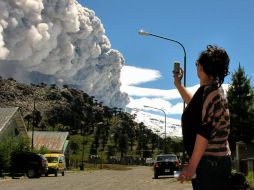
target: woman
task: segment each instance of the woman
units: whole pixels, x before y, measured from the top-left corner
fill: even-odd
[[[231,152],[229,148],[228,138],[230,130],[229,112],[226,98],[223,90],[221,86],[224,81],[224,77],[228,75],[229,57],[224,49],[216,47],[217,46],[208,45],[206,50],[202,52],[196,62],[197,72],[200,82],[200,87],[193,96],[187,91],[181,83],[183,72],[182,68],[178,73],[174,73],[174,83],[183,99],[187,104],[182,116],[182,122],[183,140],[185,149],[190,158],[188,165],[184,168],[179,177],[180,182],[192,179],[193,190],[229,190],[229,184],[231,169],[231,161],[230,156]],[[195,179],[192,178],[196,175]]]

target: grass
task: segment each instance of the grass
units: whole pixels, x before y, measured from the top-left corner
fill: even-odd
[[[132,168],[130,166],[117,164],[102,164],[98,163],[98,164],[85,163],[84,170],[85,171],[93,171],[102,169],[111,170],[116,170],[120,171],[131,170]],[[80,171],[80,169],[78,168],[74,168],[76,169],[71,169],[71,171],[76,172]]]
[[[254,175],[253,171],[249,171],[247,177],[246,175],[246,180],[247,180],[251,187],[251,189],[254,189]]]
[[[114,164],[102,164],[101,169],[114,170],[121,170],[122,171],[127,170],[131,170],[132,168],[128,166],[124,165]]]

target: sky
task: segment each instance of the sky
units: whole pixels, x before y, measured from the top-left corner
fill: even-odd
[[[122,69],[121,78],[122,86],[121,90],[128,93],[130,98],[130,102],[126,107],[144,110],[145,105],[165,110],[168,117],[180,119],[183,108],[182,101],[173,83],[172,72],[174,61],[180,61],[183,68],[183,49],[176,43],[168,41],[151,36],[142,36],[138,35],[138,31],[142,29],[150,33],[176,40],[182,43],[185,47],[187,56],[186,83],[190,91],[195,92],[199,85],[199,80],[196,74],[195,60],[197,59],[201,51],[205,49],[208,44],[216,45],[225,48],[230,57],[230,69],[231,74],[236,71],[240,63],[244,67],[246,74],[249,78],[254,77],[254,68],[253,64],[254,56],[254,48],[252,47],[254,43],[254,1],[250,0],[241,1],[233,0],[214,1],[200,0],[187,1],[181,0],[158,0],[154,1],[140,0],[78,0],[79,3],[86,7],[95,11],[95,15],[99,17],[105,29],[105,33],[111,44],[111,48],[118,50],[123,56],[125,60],[125,64]],[[225,84],[231,84],[231,75],[225,78]],[[163,114],[160,110],[150,109],[150,111],[159,114]],[[251,79],[252,87],[254,83],[253,79]]]

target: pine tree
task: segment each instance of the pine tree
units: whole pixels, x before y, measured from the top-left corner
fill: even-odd
[[[250,79],[246,75],[243,67],[239,64],[238,70],[233,73],[232,76],[232,83],[228,90],[227,97],[228,95],[229,108],[230,112],[231,130],[230,136],[229,140],[232,148],[234,148],[237,141],[240,141],[249,142],[254,139],[254,122],[253,118],[254,114],[253,104],[254,98],[254,92],[252,86],[251,88]]]

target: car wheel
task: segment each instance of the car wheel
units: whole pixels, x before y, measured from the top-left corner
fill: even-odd
[[[45,173],[45,176],[48,177],[48,173]]]
[[[63,177],[65,174],[63,170],[62,175]]]
[[[27,177],[30,178],[34,178],[36,176],[36,172],[35,169],[28,169],[26,175],[27,173]]]
[[[40,178],[41,177],[41,173],[38,172],[36,175],[37,178]]]
[[[57,170],[55,173],[55,177],[57,177]]]

